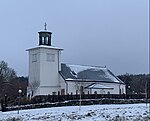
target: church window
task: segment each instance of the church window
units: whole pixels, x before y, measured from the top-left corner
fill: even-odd
[[[65,95],[65,89],[61,89],[61,95]]]
[[[78,90],[76,90],[76,95],[78,95]]]
[[[55,60],[55,54],[47,53],[47,61],[52,62],[56,61]]]
[[[107,93],[108,94],[110,94],[109,90]]]
[[[94,94],[97,94],[97,91],[94,91]]]
[[[83,91],[84,89],[82,85],[80,88],[80,94],[83,94]]]
[[[37,54],[33,54],[32,57],[32,62],[37,62]]]
[[[52,95],[56,95],[56,92],[52,92]]]

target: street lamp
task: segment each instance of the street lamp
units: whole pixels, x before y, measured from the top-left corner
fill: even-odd
[[[7,107],[7,94],[5,94],[5,101],[4,99],[5,103],[5,107]]]
[[[18,91],[19,96],[18,107],[18,115],[19,113],[20,104],[21,100],[20,102],[22,90],[20,88]]]
[[[130,92],[130,88],[131,88],[129,84],[127,87],[127,94],[131,93]]]

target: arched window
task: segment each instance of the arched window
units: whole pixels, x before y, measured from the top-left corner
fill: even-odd
[[[80,88],[80,93],[83,94],[84,89],[82,85]]]
[[[108,94],[110,94],[109,90],[107,93]]]
[[[122,95],[124,92],[124,88],[122,88]]]
[[[94,94],[97,94],[97,91],[94,91]]]

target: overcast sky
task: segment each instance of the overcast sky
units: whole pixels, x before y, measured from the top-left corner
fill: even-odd
[[[19,76],[28,76],[28,52],[25,50],[38,45],[38,31],[43,30],[44,28],[44,23],[47,22],[48,26],[48,30],[52,32],[52,45],[63,48],[65,49],[62,53],[62,62],[67,63],[75,64],[92,65],[107,66],[114,74],[118,75],[127,73],[134,74],[144,73],[148,73],[148,55],[149,57],[148,48],[148,0],[23,0],[25,1],[17,0],[4,0],[0,2],[0,61],[3,60],[7,62],[10,67],[14,68]]]

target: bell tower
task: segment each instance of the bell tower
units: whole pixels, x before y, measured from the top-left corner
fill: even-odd
[[[61,52],[63,49],[56,47],[52,46],[51,43],[51,37],[52,33],[48,31],[47,30],[46,26],[48,25],[45,22],[45,29],[42,31],[38,32],[39,34],[39,42],[37,47],[34,47],[26,50],[29,52],[29,82],[28,91],[28,95],[33,96],[39,95],[43,95],[54,94],[60,91],[60,82],[59,80],[60,76],[59,71],[61,71],[61,60],[60,62],[61,56]]]
[[[46,21],[44,27],[45,27],[44,31],[37,32],[39,33],[39,45],[44,45],[51,46],[51,35],[52,33],[45,30],[47,30],[46,26],[47,27]]]

